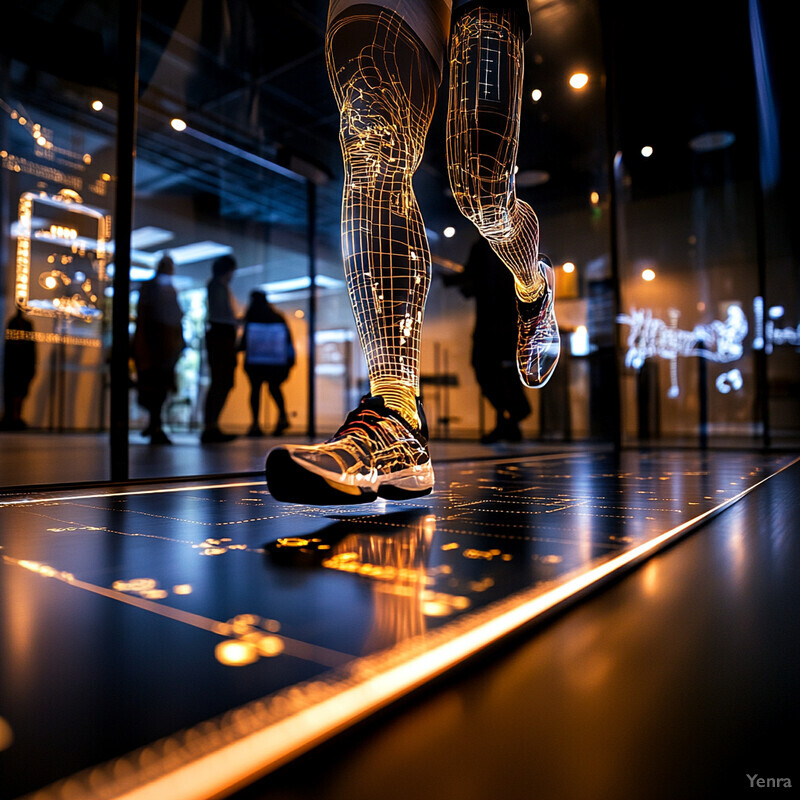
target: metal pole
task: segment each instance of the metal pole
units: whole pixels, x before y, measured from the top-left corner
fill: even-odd
[[[621,307],[621,294],[619,264],[619,220],[618,205],[621,201],[618,191],[617,180],[617,129],[616,40],[615,10],[606,3],[600,3],[602,47],[605,72],[605,92],[607,161],[609,196],[609,249],[610,269],[613,287],[613,357],[609,365],[613,374],[606,376],[606,383],[614,395],[611,405],[617,410],[611,421],[611,431],[614,448],[618,453],[622,445],[621,395],[617,320]]]
[[[114,264],[112,314],[112,341],[110,371],[110,450],[111,481],[123,481],[129,478],[129,419],[128,415],[129,391],[129,336],[128,332],[132,226],[138,94],[138,78],[141,13],[141,0],[119,3],[118,38],[118,80],[117,174],[115,203]]]
[[[316,204],[316,187],[312,180],[307,180],[307,195],[308,215],[307,219],[308,251],[309,296],[308,315],[308,376],[307,434],[309,438],[316,438],[316,430],[315,351],[316,316]]]

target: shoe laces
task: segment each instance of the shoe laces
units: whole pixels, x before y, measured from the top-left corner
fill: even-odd
[[[346,436],[354,436],[358,438],[367,437],[370,441],[374,441],[375,437],[380,435],[380,430],[388,423],[395,431],[398,424],[404,433],[423,443],[424,431],[415,431],[401,415],[385,405],[383,398],[379,396],[366,395],[361,398],[359,406],[348,414],[343,423],[331,439],[331,444]]]

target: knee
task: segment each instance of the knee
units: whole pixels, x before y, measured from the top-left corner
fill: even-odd
[[[422,147],[418,145],[405,117],[383,98],[379,101],[361,94],[356,101],[345,103],[341,111],[340,124],[340,140],[345,161],[350,166],[351,176],[354,180],[378,181],[412,174],[418,165],[422,155]]]

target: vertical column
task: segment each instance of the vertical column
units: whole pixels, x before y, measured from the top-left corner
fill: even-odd
[[[138,94],[138,70],[141,15],[141,0],[130,0],[119,4],[118,37],[118,116],[117,139],[117,173],[115,207],[114,262],[112,317],[112,339],[110,373],[110,437],[111,481],[123,481],[129,478],[129,449],[128,445],[129,425],[128,409],[129,385],[128,365],[129,355],[129,302],[134,180]]]
[[[315,350],[316,318],[316,186],[311,179],[306,181],[308,214],[307,220],[308,238],[308,270],[309,282],[308,329],[308,384],[307,435],[311,438],[316,438],[316,429]]]

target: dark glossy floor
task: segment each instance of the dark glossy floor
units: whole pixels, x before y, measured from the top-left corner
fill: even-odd
[[[538,635],[475,677],[463,674],[408,712],[423,723],[424,735],[395,711],[381,734],[340,752],[335,742],[300,760],[320,758],[325,775],[313,779],[297,766],[286,766],[246,791],[253,797],[527,796],[646,797],[620,790],[647,770],[641,762],[622,780],[629,758],[624,749],[603,767],[588,742],[601,730],[629,749],[674,727],[672,716],[704,699],[699,682],[683,677],[684,690],[667,699],[670,682],[694,663],[680,623],[707,645],[699,630],[718,605],[733,635],[719,641],[731,652],[745,635],[734,613],[752,562],[778,570],[798,564],[797,541],[775,508],[797,496],[797,464],[759,486],[793,457],[724,452],[569,453],[437,464],[437,492],[411,503],[335,508],[280,505],[271,500],[260,477],[238,480],[4,497],[0,504],[0,798],[14,798],[79,773],[36,797],[115,797],[144,786],[143,798],[208,797],[277,764],[385,707],[478,652],[495,652],[508,633],[561,611],[706,522],[721,524],[759,497],[759,506],[745,520],[723,526],[727,540],[702,573],[690,562],[667,581],[654,566],[708,535],[705,528],[609,591],[645,581],[626,604],[596,613],[579,634],[566,634],[535,668],[521,657],[540,640]],[[454,794],[412,785],[443,747],[459,749],[461,761],[485,734],[496,728],[496,742],[474,762],[493,765],[518,788],[495,794],[480,793],[488,777],[452,776],[465,787]],[[514,779],[512,765],[539,763],[533,741],[544,738],[563,708],[556,743],[584,719],[585,770],[529,767]],[[740,673],[750,676],[758,657],[746,667],[701,662],[702,682],[716,677],[736,695]],[[751,626],[788,580],[787,574],[773,586],[760,577]],[[797,638],[786,634],[779,607],[763,643],[796,648]],[[400,768],[405,753],[407,792],[381,786],[384,763]],[[636,676],[663,670],[658,703]],[[464,691],[471,702],[437,707],[427,724],[425,706]],[[608,593],[560,619],[544,636],[608,599]],[[688,597],[679,592],[670,607],[661,601],[692,580],[701,582]],[[605,771],[607,786],[600,794],[583,791]],[[548,698],[540,727],[531,698]],[[743,543],[764,536],[752,557]],[[677,602],[685,603],[685,616],[674,619]],[[798,662],[796,649],[786,655],[787,667]]]
[[[0,494],[10,487],[30,487],[102,482],[110,480],[110,449],[108,433],[61,433],[27,430],[20,432],[0,432],[0,489]],[[288,441],[306,443],[313,441],[294,431],[290,431],[278,440],[273,437],[251,438],[243,435],[229,443],[203,445],[199,433],[170,431],[172,446],[153,446],[137,432],[131,432],[129,443],[129,477],[133,480],[180,478],[202,475],[224,475],[257,472],[263,469],[266,451],[275,444]],[[580,444],[569,445],[528,440],[518,443],[498,443],[487,447],[474,440],[436,440],[431,443],[434,460],[445,461],[558,452],[584,447]],[[25,452],[25,459],[10,457],[17,452]]]

